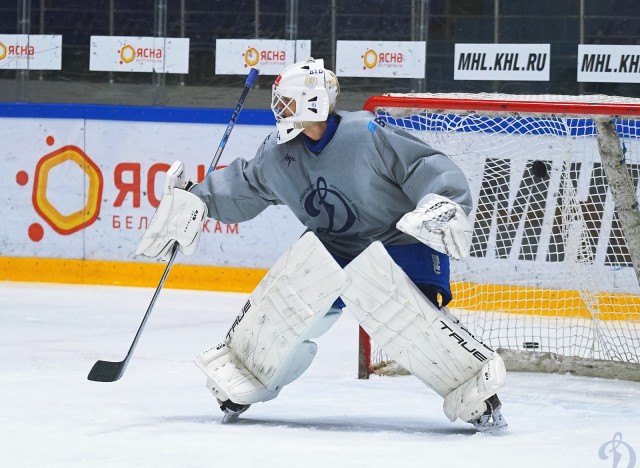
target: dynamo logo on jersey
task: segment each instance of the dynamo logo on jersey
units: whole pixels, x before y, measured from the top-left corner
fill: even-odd
[[[333,185],[328,185],[326,181],[323,177],[319,177],[315,187],[306,194],[303,203],[304,208],[307,214],[313,218],[324,218],[327,225],[316,228],[316,232],[321,233],[341,233],[345,232],[351,228],[358,217],[356,215],[357,209],[350,199]]]

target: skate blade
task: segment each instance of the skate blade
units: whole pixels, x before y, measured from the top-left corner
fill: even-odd
[[[475,429],[479,432],[483,433],[492,434],[497,434],[506,432],[508,428],[508,424],[506,422],[501,424],[495,423],[491,423],[488,425],[482,425],[475,423],[474,424]]]
[[[472,422],[476,430],[483,433],[496,434],[505,432],[508,428],[508,424],[504,418],[499,410],[495,410],[492,414],[491,420],[481,424],[481,420],[477,420]]]
[[[235,411],[225,410],[224,413],[223,417],[221,421],[221,424],[230,424],[235,422],[240,418],[238,417],[248,409],[250,405],[247,405],[246,407],[239,410],[240,411]]]
[[[221,420],[221,424],[231,424],[237,421],[239,417],[240,413],[235,413],[231,414],[225,414]]]

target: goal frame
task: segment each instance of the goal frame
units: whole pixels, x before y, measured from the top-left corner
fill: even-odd
[[[615,119],[622,117],[640,120],[640,100],[625,103],[623,97],[614,102],[603,102],[604,96],[534,96],[477,94],[387,94],[370,97],[362,108],[372,113],[381,108],[416,109],[416,113],[428,112],[460,114],[477,113],[494,117],[505,116],[529,117],[566,116],[589,119],[595,123],[599,152],[623,231],[627,241],[636,278],[640,284],[640,213],[634,185],[624,161],[624,155],[614,124]],[[558,355],[553,353],[527,352],[497,349],[505,360],[508,370],[563,372],[640,381],[640,366],[633,363],[603,361]],[[367,379],[372,372],[371,340],[363,329],[359,328],[358,378]]]

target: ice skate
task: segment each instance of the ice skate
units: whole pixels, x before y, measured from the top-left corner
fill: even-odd
[[[244,405],[235,403],[230,400],[222,401],[218,400],[220,407],[224,414],[221,423],[226,424],[235,422],[241,414],[247,410],[251,405]]]
[[[494,395],[487,400],[486,399],[487,409],[480,418],[470,421],[478,432],[494,433],[501,432],[507,429],[508,425],[501,413],[501,403],[497,395]]]

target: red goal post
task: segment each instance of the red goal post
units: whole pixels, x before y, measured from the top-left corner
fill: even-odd
[[[559,371],[640,380],[640,215],[638,211],[638,180],[640,176],[640,99],[597,95],[587,96],[478,94],[392,94],[370,97],[363,107],[385,121],[409,130],[453,159],[468,176],[475,205],[470,217],[474,225],[472,256],[461,262],[451,260],[453,298],[450,309],[470,331],[501,353],[509,369]],[[396,373],[400,371],[360,328],[359,377],[366,378],[372,373]]]
[[[612,116],[640,116],[640,99],[596,95],[587,96],[544,95],[538,96],[532,95],[470,94],[461,93],[457,94],[390,94],[370,97],[362,108],[374,113],[379,109],[391,108],[402,109],[420,109],[438,111],[501,113],[522,113],[532,115],[562,115],[587,116],[591,115]]]

